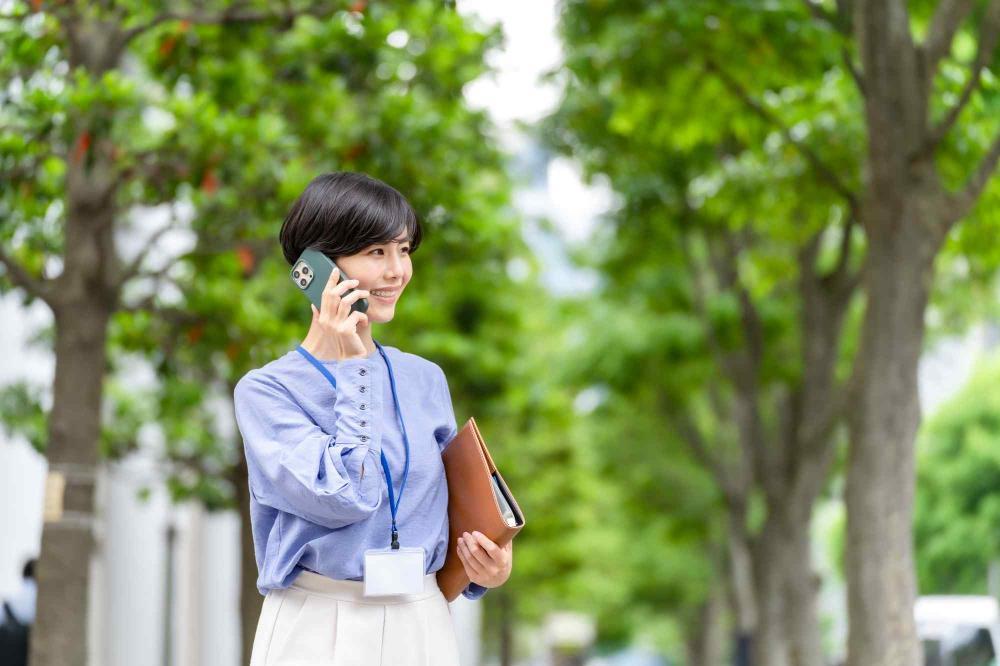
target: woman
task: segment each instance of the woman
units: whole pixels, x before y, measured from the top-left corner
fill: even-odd
[[[336,270],[323,291],[320,311],[312,305],[312,324],[299,347],[243,377],[235,388],[235,409],[247,459],[259,590],[265,597],[253,646],[251,666],[293,665],[399,664],[458,665],[457,646],[449,608],[436,583],[435,572],[443,566],[448,547],[447,488],[441,455],[457,431],[446,377],[434,362],[373,341],[371,324],[391,322],[396,305],[413,274],[411,255],[421,243],[421,228],[412,207],[396,189],[363,174],[336,173],[317,176],[293,205],[280,230],[280,243],[290,266],[310,246],[330,257],[351,279],[339,283]],[[466,533],[457,541],[458,554],[472,583],[462,593],[473,600],[508,580],[512,564],[511,545],[501,548],[483,535]],[[424,567],[410,581],[423,591],[375,597],[363,594],[368,551],[415,552],[422,547]],[[359,298],[369,299],[367,314],[350,310]],[[404,551],[392,550],[396,539]]]

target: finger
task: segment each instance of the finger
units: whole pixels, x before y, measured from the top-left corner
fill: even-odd
[[[337,307],[339,303],[340,296],[336,289],[338,285],[335,280],[336,275],[332,275],[322,293],[321,300],[321,313],[330,316],[334,315],[337,311]]]
[[[466,538],[466,544],[472,556],[480,565],[490,571],[496,565],[491,557],[478,543],[475,538],[470,536]]]
[[[488,574],[472,556],[468,550],[467,544],[460,538],[458,544],[457,551],[465,569],[467,574],[471,577],[482,579],[488,577]]]
[[[339,281],[340,272],[339,267],[335,266],[332,270],[327,282],[324,286],[324,290],[331,289],[337,285]]]
[[[474,573],[478,576],[486,576],[487,572],[477,560],[472,555],[466,542],[460,537],[457,550],[463,563],[470,572]]]
[[[335,285],[332,289],[338,296],[342,297],[349,290],[357,288],[360,284],[359,280],[353,279],[347,279]]]
[[[368,295],[368,292],[361,290],[356,290],[348,294],[341,297],[337,309],[337,320],[345,320],[351,313],[351,306],[357,299]],[[354,295],[360,292],[359,296]]]
[[[312,312],[312,316],[314,322],[318,317],[319,315],[319,311],[316,307],[315,304],[310,303],[310,305]]]
[[[499,560],[501,555],[501,548],[498,546],[490,539],[478,531],[475,531],[471,534],[493,560]]]
[[[370,296],[370,292],[366,290],[360,289],[355,289],[350,293],[346,295],[341,297],[341,302],[351,304],[357,301],[362,298],[366,298]]]
[[[356,332],[356,330],[359,325],[363,326],[367,326],[369,321],[367,315],[359,311],[357,311],[350,314],[345,321],[345,325]]]

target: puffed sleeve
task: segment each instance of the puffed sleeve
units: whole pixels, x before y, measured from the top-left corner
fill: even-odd
[[[368,359],[352,359],[337,365],[334,373],[337,380],[336,425],[334,434],[324,432],[299,406],[286,389],[272,379],[251,372],[237,383],[234,395],[236,418],[243,439],[251,489],[261,503],[332,529],[341,527],[366,519],[378,509],[382,500],[378,469],[378,428],[365,400],[366,394],[370,396],[372,371]]]
[[[439,421],[434,433],[438,446],[442,453],[458,433],[457,425],[449,388],[445,374],[438,366],[437,368],[436,388],[437,392],[437,401],[440,407]]]

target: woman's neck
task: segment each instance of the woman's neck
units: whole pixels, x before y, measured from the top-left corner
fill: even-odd
[[[369,354],[375,352],[376,348],[373,338],[370,325],[358,331],[358,333],[362,340]]]

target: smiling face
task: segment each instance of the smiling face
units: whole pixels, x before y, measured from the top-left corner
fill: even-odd
[[[392,320],[395,313],[395,306],[412,276],[413,268],[410,253],[411,243],[404,232],[394,240],[370,245],[355,254],[337,258],[336,263],[350,278],[360,281],[359,288],[372,292],[368,298],[369,306],[367,314],[370,323],[384,323]]]

